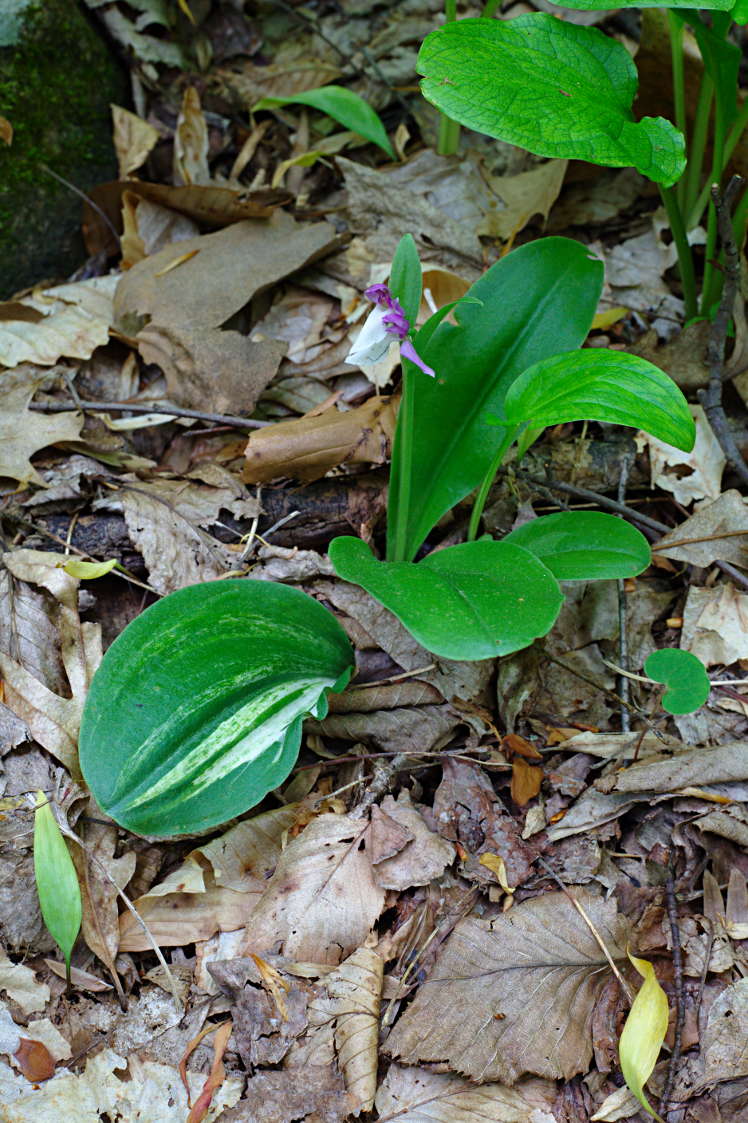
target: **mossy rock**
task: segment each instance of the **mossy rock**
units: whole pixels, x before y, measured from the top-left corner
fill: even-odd
[[[0,0],[0,113],[10,121],[14,131],[12,146],[0,145],[0,299],[46,278],[63,278],[79,266],[86,256],[81,235],[81,199],[42,169],[43,164],[85,192],[98,183],[116,178],[117,168],[111,133],[110,102],[122,104],[128,97],[127,75],[87,14],[74,0]]]

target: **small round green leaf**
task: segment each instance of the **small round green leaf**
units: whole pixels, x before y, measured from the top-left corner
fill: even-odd
[[[520,650],[551,629],[563,601],[556,579],[542,563],[524,548],[504,542],[484,539],[436,551],[420,562],[379,562],[360,539],[342,536],[331,543],[329,555],[339,576],[363,587],[380,603],[390,610],[425,649],[445,658],[464,660],[486,659]]]
[[[590,580],[631,577],[639,574],[650,564],[651,554],[647,540],[637,529],[621,519],[600,512],[563,512],[534,519],[506,535],[502,541],[523,547],[544,563],[558,580]]]
[[[645,662],[644,669],[647,676],[657,682],[665,684],[667,688],[662,699],[662,706],[669,713],[679,715],[693,712],[701,707],[707,700],[711,684],[702,661],[689,652],[679,649],[662,649],[652,653]]]
[[[136,618],[112,644],[93,680],[83,715],[80,738],[80,762],[83,775],[103,812],[134,833],[164,837],[199,831],[221,824],[252,807],[287,777],[297,758],[304,715],[325,716],[327,690],[343,690],[354,664],[349,639],[330,612],[296,588],[265,581],[231,579],[182,589],[163,599]]]

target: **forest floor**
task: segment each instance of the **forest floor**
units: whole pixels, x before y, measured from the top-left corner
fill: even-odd
[[[145,3],[98,5],[97,13],[132,76],[133,104],[112,109],[120,180],[93,190],[82,221],[89,258],[73,278],[45,281],[0,306],[0,524],[3,552],[0,573],[0,1121],[300,1123],[563,1123],[647,1119],[622,1077],[617,1044],[640,979],[626,952],[650,961],[669,1002],[670,1026],[647,1092],[669,1123],[735,1123],[748,1117],[748,687],[740,684],[748,664],[748,514],[737,477],[696,403],[697,444],[690,455],[609,424],[569,423],[547,430],[517,471],[501,475],[487,503],[483,528],[498,537],[532,518],[558,510],[615,510],[646,532],[655,561],[635,580],[569,583],[558,623],[543,641],[502,659],[460,663],[431,656],[366,592],[337,578],[325,551],[336,534],[354,534],[380,546],[400,374],[398,349],[364,370],[345,363],[369,305],[363,289],[384,279],[401,236],[414,235],[434,306],[453,300],[511,249],[548,234],[580,240],[605,262],[605,290],[586,346],[635,352],[668,371],[692,402],[708,380],[706,322],[685,327],[674,251],[657,191],[638,172],[544,159],[464,129],[456,156],[436,156],[437,112],[418,94],[417,47],[442,17],[437,0],[248,5],[193,0],[169,30]],[[239,820],[202,838],[145,839],[118,827],[94,806],[77,768],[76,741],[87,688],[103,651],[144,608],[178,589],[230,575],[300,586],[334,612],[356,648],[356,676],[322,719],[306,721],[298,763],[285,783]],[[84,909],[70,985],[39,909],[32,856],[36,792],[52,800],[78,872]],[[694,652],[722,685],[696,714],[669,716],[652,686],[619,674],[621,664],[639,676],[648,654],[666,645]],[[298,103],[250,113],[258,99],[346,84],[381,114],[397,158]],[[746,322],[738,315],[724,405],[739,449],[748,452]],[[655,100],[660,46],[642,35],[642,114]],[[565,12],[600,24],[634,49],[640,30],[634,16]],[[428,550],[462,540],[470,507],[461,504],[430,534]],[[96,578],[72,561],[117,563]]]

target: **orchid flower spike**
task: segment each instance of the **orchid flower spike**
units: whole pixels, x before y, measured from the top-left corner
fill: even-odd
[[[381,283],[373,285],[366,289],[364,295],[376,305],[365,322],[351,350],[344,361],[350,365],[365,365],[378,362],[385,356],[394,337],[400,341],[400,354],[415,364],[427,375],[435,378],[435,371],[420,358],[408,336],[410,325],[402,307],[397,299],[393,297],[387,285]]]

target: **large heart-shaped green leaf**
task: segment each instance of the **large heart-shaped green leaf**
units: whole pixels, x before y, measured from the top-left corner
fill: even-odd
[[[534,427],[584,419],[615,423],[642,429],[659,439],[685,451],[692,450],[695,439],[695,425],[685,398],[673,380],[653,364],[637,356],[608,350],[589,349],[556,355],[529,368],[512,383],[505,400],[505,420],[515,425],[525,422]]]
[[[504,396],[515,378],[530,365],[558,352],[579,346],[589,331],[603,283],[603,264],[581,244],[566,238],[548,237],[516,249],[490,268],[470,289],[465,300],[454,309],[455,325],[442,320],[435,329],[427,323],[415,339],[418,354],[438,372],[435,380],[408,366],[412,444],[409,468],[405,466],[403,433],[398,426],[393,451],[388,508],[388,559],[409,562],[438,520],[480,483],[491,465],[498,443],[497,433],[487,420],[487,414],[503,415]]]
[[[319,718],[326,713],[326,690],[342,690],[353,668],[353,654],[346,636],[332,614],[300,590],[274,583],[250,580],[227,580],[186,588],[168,596],[137,617],[112,644],[92,682],[80,729],[80,765],[87,783],[103,811],[132,832],[163,837],[195,832],[223,823],[253,806],[285,779],[297,759],[303,716],[310,712]]]
[[[286,97],[264,97],[253,106],[253,111],[296,103],[316,109],[328,115],[348,129],[357,133],[380,147],[393,159],[395,155],[381,120],[378,115],[361,96],[349,89],[334,85],[330,85],[299,93]]]
[[[635,65],[625,47],[596,29],[573,25],[548,14],[533,13],[506,20],[476,18],[450,22],[427,36],[419,52],[417,69],[424,77],[421,86],[424,96],[446,115],[467,126],[544,156],[579,159],[607,166],[632,166],[654,181],[669,187],[680,177],[685,166],[685,143],[682,134],[664,118],[634,119],[631,108],[638,81]]]
[[[641,573],[650,564],[651,552],[647,540],[637,529],[621,519],[601,512],[564,512],[539,517],[519,527],[504,537],[502,541],[523,547],[543,562],[558,580],[592,580],[630,577]]]
[[[348,536],[335,539],[330,546],[329,555],[339,576],[363,587],[380,603],[390,610],[424,648],[447,659],[478,660],[508,654],[521,649],[548,632],[557,616],[563,599],[557,582],[547,568],[528,551],[506,542],[483,539],[438,550],[419,562],[379,562],[361,540]]]

